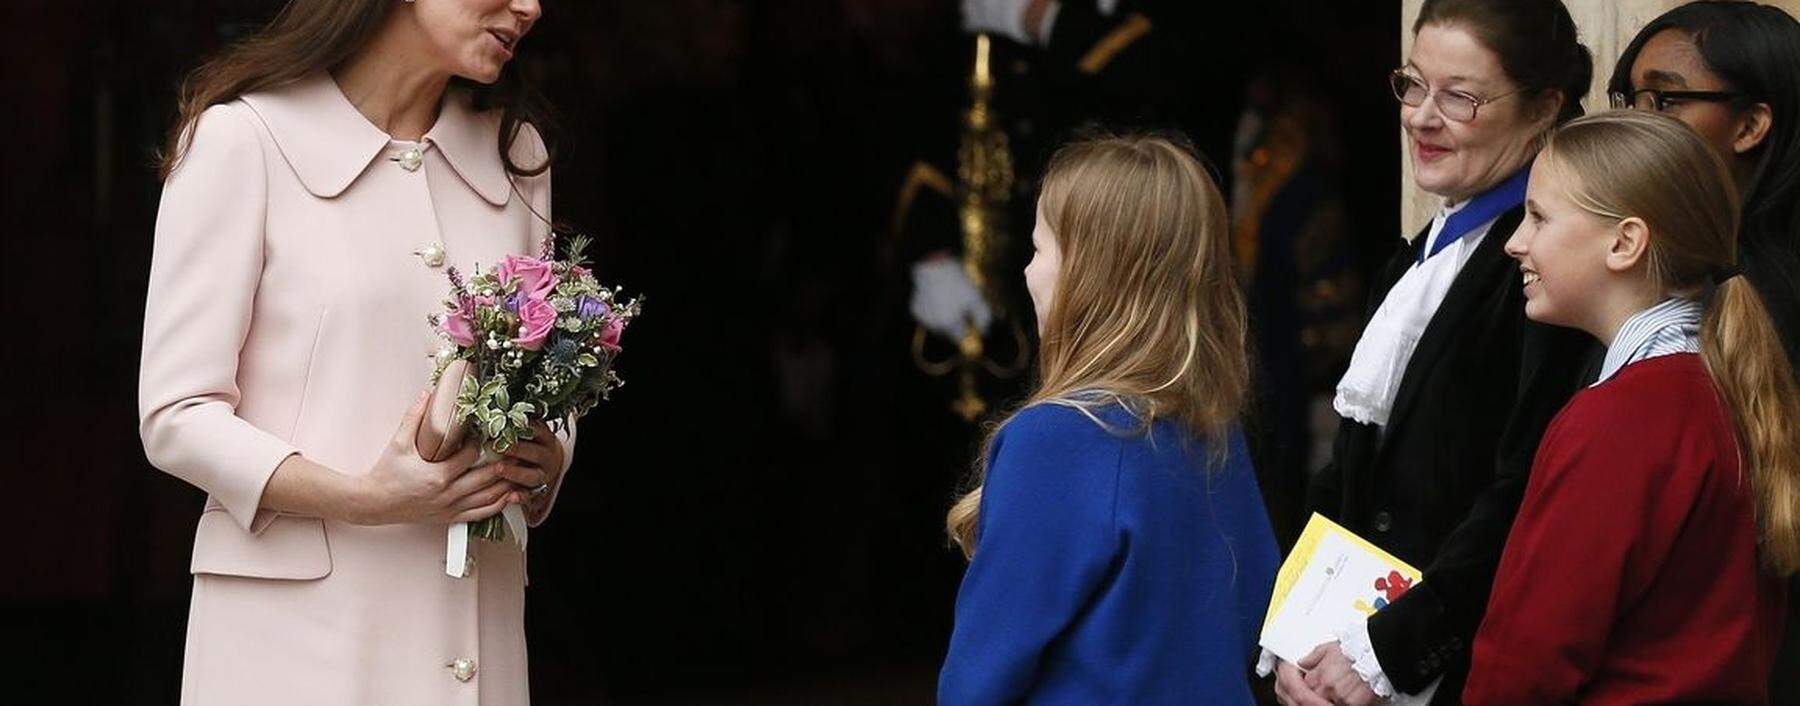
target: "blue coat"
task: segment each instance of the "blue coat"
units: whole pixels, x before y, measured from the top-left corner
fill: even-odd
[[[1117,406],[1102,409],[1097,416],[1118,429],[1109,432],[1077,410],[1057,405],[1039,405],[1023,410],[1002,429],[992,446],[973,559],[958,593],[953,634],[939,684],[940,706],[1007,704],[1251,704],[1248,675],[1279,558],[1241,434],[1233,430],[1223,462],[1215,466],[1206,444],[1168,420],[1155,422],[1147,433],[1128,434],[1134,420]]]

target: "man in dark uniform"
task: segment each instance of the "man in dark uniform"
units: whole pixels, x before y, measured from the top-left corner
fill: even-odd
[[[1218,167],[1229,154],[1232,128],[1242,91],[1240,68],[1255,45],[1248,31],[1267,26],[1261,22],[1224,22],[1224,13],[1194,3],[1118,0],[964,0],[964,31],[990,36],[989,67],[995,80],[989,105],[1010,150],[1012,184],[995,240],[1000,252],[972,266],[965,257],[959,206],[967,185],[958,173],[957,140],[946,133],[938,151],[911,166],[897,196],[892,235],[899,261],[911,263],[913,288],[910,310],[920,330],[930,333],[926,347],[946,359],[972,326],[982,335],[982,349],[994,363],[1017,359],[1019,332],[1035,330],[1018,273],[1030,258],[1029,235],[1035,221],[1035,191],[1044,162],[1055,147],[1086,127],[1167,130],[1183,134],[1203,153],[1223,187],[1229,179]],[[1020,393],[1019,383],[985,382],[986,393],[1002,399]],[[985,286],[977,286],[967,274],[985,275]]]

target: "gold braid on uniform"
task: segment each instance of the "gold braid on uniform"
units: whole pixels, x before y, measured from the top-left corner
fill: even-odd
[[[928,162],[922,160],[914,163],[908,173],[899,192],[890,225],[890,237],[897,240],[902,236],[907,218],[921,188],[928,188],[948,198],[954,198],[955,188],[948,176]]]
[[[1120,52],[1152,31],[1153,25],[1144,14],[1134,12],[1098,42],[1082,57],[1077,66],[1082,73],[1092,75],[1100,73]]]

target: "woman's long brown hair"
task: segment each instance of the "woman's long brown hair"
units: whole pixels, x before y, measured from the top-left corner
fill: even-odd
[[[1078,409],[1099,423],[1092,410],[1118,402],[1138,418],[1144,431],[1154,419],[1169,418],[1208,442],[1215,459],[1223,457],[1229,432],[1245,402],[1249,377],[1245,307],[1229,254],[1229,223],[1221,193],[1190,148],[1177,139],[1158,136],[1096,137],[1062,147],[1051,160],[1041,189],[1040,208],[1062,255],[1058,283],[1043,322],[1039,354],[1040,382],[1021,407],[1054,403]],[[967,556],[973,556],[988,452],[1003,422],[990,431],[975,468],[973,488],[956,502],[946,520],[948,534]]]
[[[1613,111],[1573,121],[1552,134],[1541,157],[1553,168],[1573,176],[1570,198],[1585,211],[1610,219],[1640,218],[1649,226],[1648,274],[1663,292],[1706,301],[1700,334],[1703,361],[1733,418],[1743,468],[1754,497],[1763,562],[1783,577],[1800,571],[1800,396],[1790,363],[1761,296],[1747,278],[1733,275],[1738,263],[1739,202],[1730,171],[1718,155],[1687,126],[1670,117],[1643,111]]]
[[[278,87],[338,66],[366,47],[398,5],[394,0],[289,0],[265,29],[220,51],[187,76],[178,90],[178,116],[156,158],[160,178],[166,179],[186,150],[193,125],[208,107],[229,102],[249,92]],[[555,149],[547,104],[509,62],[494,85],[484,85],[459,78],[452,83],[470,91],[476,110],[501,109],[501,127],[497,149],[509,173],[530,177],[544,172],[554,159]],[[529,125],[541,135],[550,156],[539,165],[521,166],[512,161],[512,147],[522,125]]]

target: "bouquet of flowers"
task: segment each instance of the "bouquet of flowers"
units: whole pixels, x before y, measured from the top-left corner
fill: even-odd
[[[621,349],[621,335],[640,310],[640,299],[622,299],[618,288],[603,287],[585,266],[584,252],[592,240],[583,235],[570,236],[560,258],[556,256],[557,238],[553,233],[539,257],[508,256],[501,264],[466,279],[453,267],[446,271],[452,287],[443,312],[430,318],[445,344],[437,353],[437,366],[432,378],[441,396],[449,385],[455,385],[455,405],[433,404],[449,411],[445,437],[459,437],[462,430],[477,435],[483,447],[479,465],[493,461],[521,440],[533,438],[532,420],[544,420],[554,431],[587,413],[624,383],[611,367]],[[507,507],[508,514],[452,528],[447,570],[460,577],[468,539],[504,541],[511,531],[522,544],[523,519],[516,507]],[[450,369],[461,375],[460,383],[444,377]],[[455,442],[442,452],[454,451]]]

